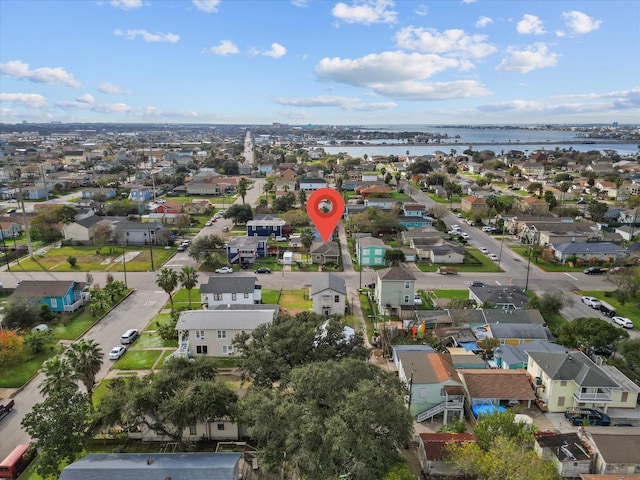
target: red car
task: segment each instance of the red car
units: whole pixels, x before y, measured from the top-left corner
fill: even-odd
[[[618,266],[613,268],[608,272],[611,274],[618,274],[623,273],[626,271],[626,267],[622,266]]]

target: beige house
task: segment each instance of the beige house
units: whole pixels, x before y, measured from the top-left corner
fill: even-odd
[[[461,199],[461,207],[462,211],[470,214],[475,216],[476,215],[480,216],[487,215],[489,211],[489,207],[484,199],[474,196],[466,196]]]
[[[251,333],[257,326],[273,322],[278,306],[273,305],[268,308],[252,309],[250,305],[245,309],[226,309],[185,311],[181,313],[175,328],[180,334],[180,351],[188,354],[188,356],[205,355],[215,357],[237,356],[232,344],[236,336],[241,333]]]
[[[220,306],[233,305],[250,305],[262,303],[261,286],[257,284],[257,278],[253,277],[234,277],[210,277],[207,284],[200,284],[200,289],[201,303],[204,309],[213,310]]]
[[[536,396],[545,402],[550,412],[563,412],[570,408],[578,407],[599,408],[606,412],[608,408],[635,408],[640,391],[640,387],[629,379],[614,366],[598,366],[581,352],[552,352],[530,351],[527,367],[527,371],[533,378],[533,386],[536,391]]]
[[[549,204],[544,200],[533,197],[524,197],[518,202],[517,207],[519,211],[526,214],[535,215],[547,215],[549,212]]]

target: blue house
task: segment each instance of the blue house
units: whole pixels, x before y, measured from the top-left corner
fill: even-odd
[[[143,188],[135,188],[131,189],[128,199],[133,201],[140,202],[145,202],[153,199],[153,192],[151,189],[142,187]]]
[[[430,226],[433,224],[433,219],[429,217],[422,217],[410,215],[401,215],[397,217],[402,226],[407,229],[412,228],[418,227],[418,228]]]
[[[267,256],[268,246],[267,247],[268,237],[262,236],[236,236],[231,238],[227,244],[227,253],[229,264],[254,264],[258,259]]]
[[[265,236],[267,237],[271,235],[279,236],[283,236],[283,229],[286,223],[285,220],[279,218],[271,215],[256,215],[254,219],[247,222],[247,236]]]
[[[86,288],[86,282],[81,282],[60,280],[58,281],[29,281],[25,280],[18,285],[11,298],[24,298],[48,305],[53,312],[72,312],[89,303],[90,299],[90,294]]]

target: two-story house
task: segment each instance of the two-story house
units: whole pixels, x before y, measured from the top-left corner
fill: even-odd
[[[207,284],[200,284],[200,290],[201,302],[203,309],[213,310],[220,306],[233,305],[247,305],[258,304],[262,302],[262,287],[257,282],[257,278],[253,277],[210,277]]]
[[[385,265],[385,256],[386,252],[389,248],[381,239],[369,236],[370,237],[361,237],[356,239],[356,255],[359,265],[364,266],[380,266]]]
[[[530,351],[527,366],[527,371],[533,378],[533,386],[536,390],[536,395],[545,402],[550,412],[564,412],[567,408],[578,407],[598,407],[606,411],[609,407],[626,408],[635,408],[640,391],[640,387],[631,381],[616,368],[611,366],[599,367],[585,355],[578,351],[564,353],[560,352],[552,352]]]
[[[247,227],[247,236],[258,236],[267,237],[271,235],[278,236],[282,236],[286,221],[273,215],[256,215],[253,219],[248,221],[246,225]]]
[[[313,312],[322,315],[344,315],[346,310],[346,299],[347,293],[345,280],[333,274],[327,273],[314,276],[314,279],[309,290],[310,296],[313,306]]]
[[[227,244],[227,255],[229,263],[234,264],[254,264],[258,259],[266,256],[268,251],[268,237],[260,236],[235,236],[230,238]]]
[[[489,208],[487,204],[485,199],[475,196],[466,196],[461,199],[461,207],[462,211],[469,214],[474,217],[477,216],[483,216],[489,213]]]
[[[376,271],[377,278],[375,283],[374,298],[380,313],[386,315],[392,315],[397,314],[402,318],[406,317],[413,318],[416,279],[412,272],[405,268],[396,266],[395,266]]]
[[[326,188],[328,186],[326,180],[322,178],[308,178],[300,180],[300,190],[310,191],[314,191],[322,188]]]

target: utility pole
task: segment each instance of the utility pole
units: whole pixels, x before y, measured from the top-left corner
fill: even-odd
[[[27,217],[25,208],[21,182],[21,169],[16,169],[18,189],[18,194],[19,200],[22,210],[23,218],[25,229],[29,257],[32,259],[34,258],[33,249],[30,235],[29,224]]]

